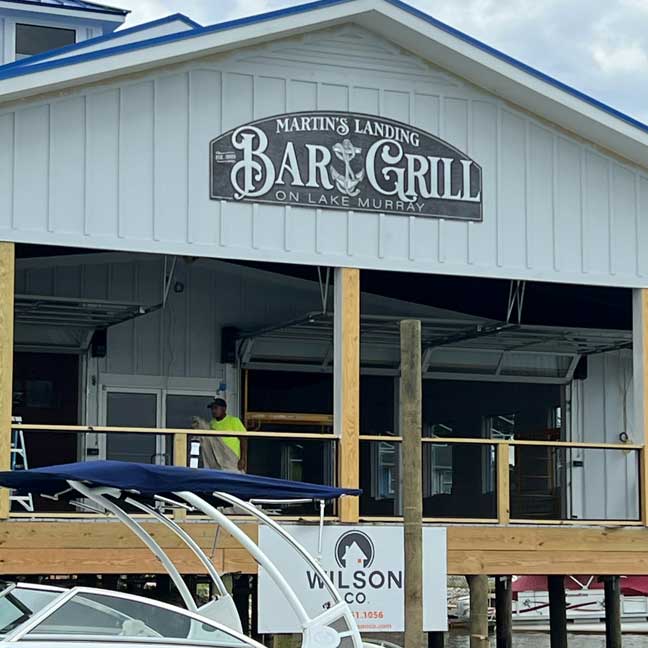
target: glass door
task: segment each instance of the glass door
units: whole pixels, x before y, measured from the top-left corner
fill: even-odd
[[[107,388],[104,393],[104,425],[112,427],[147,428],[155,428],[160,427],[160,405],[161,395],[158,390],[142,390],[122,388]],[[164,463],[164,439],[161,435],[127,433],[123,434],[107,434],[105,442],[105,459],[114,460],[144,463]]]

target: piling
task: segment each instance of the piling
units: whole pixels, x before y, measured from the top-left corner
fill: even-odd
[[[621,609],[620,578],[617,576],[603,576],[605,595],[605,607],[606,615],[605,619],[606,633],[606,648],[621,648],[622,644],[621,625]]]
[[[404,320],[400,324],[401,347],[400,408],[400,428],[402,439],[404,539],[405,577],[405,648],[419,648],[424,645],[423,624],[422,575],[423,556],[422,551],[422,385],[421,362],[421,322],[416,320]]]
[[[475,575],[467,577],[470,593],[470,620],[469,624],[470,638],[470,648],[488,648],[489,643],[488,636],[488,595],[489,591],[488,582],[488,577],[485,575]]]
[[[495,581],[496,589],[496,648],[512,648],[512,576],[498,576]]]
[[[567,624],[566,611],[565,582],[565,576],[548,576],[548,582],[550,617],[550,644],[551,648],[567,648]]]

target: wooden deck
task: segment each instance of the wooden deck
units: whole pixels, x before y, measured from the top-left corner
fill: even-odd
[[[496,575],[555,574],[648,575],[648,528],[625,528],[585,527],[581,528],[517,526],[502,527],[480,525],[448,527],[448,572],[453,575],[481,574]],[[13,520],[0,522],[0,575],[89,574],[129,574],[162,572],[161,566],[149,551],[119,522],[75,519],[64,521],[29,521]],[[202,522],[186,522],[184,526],[213,559],[216,567],[223,573],[239,572],[256,573],[256,565],[246,552],[229,536],[222,531],[214,550],[215,525]],[[186,575],[204,572],[191,553],[181,547],[178,539],[157,523],[146,523],[146,527]],[[251,537],[256,538],[258,528],[250,523],[244,527]]]

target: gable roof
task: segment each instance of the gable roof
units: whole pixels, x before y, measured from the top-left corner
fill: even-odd
[[[12,4],[33,5],[47,6],[59,9],[68,9],[78,11],[87,11],[95,13],[114,14],[114,15],[125,16],[131,11],[83,0],[10,0]]]
[[[202,28],[200,24],[181,13],[176,13],[163,18],[116,31],[102,36],[85,40],[66,46],[24,58],[0,67],[1,71],[10,70],[15,68],[26,67],[47,61],[52,61],[76,55],[90,50],[95,51],[117,46],[121,41],[134,42],[149,40],[163,35]],[[171,28],[165,33],[155,33],[165,27]]]
[[[352,21],[368,29],[477,86],[638,164],[648,167],[648,126],[633,118],[531,67],[399,0],[316,0],[308,3],[183,32],[158,37],[26,66],[0,67],[0,103],[41,93],[188,60],[195,57],[228,51]]]

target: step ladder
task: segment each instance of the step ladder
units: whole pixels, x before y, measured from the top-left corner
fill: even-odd
[[[11,445],[11,450],[10,454],[11,462],[11,470],[28,470],[28,463],[26,447],[23,430],[12,428]],[[34,513],[34,506],[32,494],[20,495],[15,494],[15,491],[11,491],[10,502],[14,502],[23,507],[27,512]],[[12,417],[12,424],[20,426],[23,422],[22,417]]]

